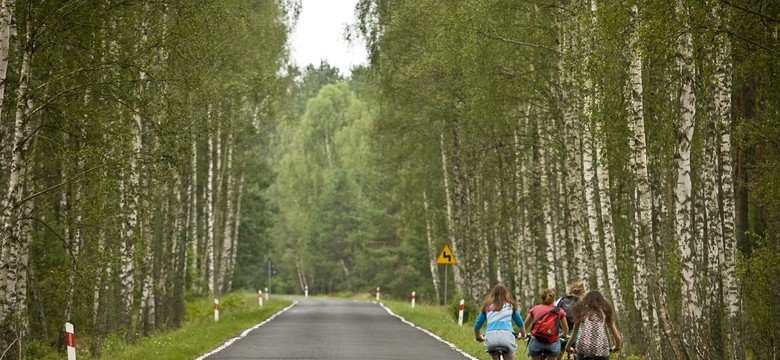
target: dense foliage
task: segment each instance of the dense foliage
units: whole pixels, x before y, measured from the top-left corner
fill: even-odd
[[[64,346],[63,322],[72,321],[93,353],[100,353],[106,337],[130,340],[181,324],[185,296],[220,295],[237,288],[292,293],[360,292],[407,299],[414,290],[418,301],[452,305],[464,296],[472,308],[495,282],[510,287],[524,310],[537,303],[540,290],[549,287],[561,295],[570,281],[583,280],[613,301],[628,353],[650,359],[777,358],[780,332],[765,319],[776,312],[780,217],[780,41],[778,37],[780,5],[772,1],[674,0],[485,1],[359,0],[350,36],[365,39],[371,62],[347,75],[324,62],[299,69],[287,65],[287,38],[300,6],[294,0],[90,1],[41,2],[0,0],[0,225],[0,346],[8,358],[22,358],[26,347]],[[445,244],[453,250],[458,265],[441,267],[434,261]]]
[[[254,260],[236,256],[235,246],[263,250],[268,208],[260,194],[272,179],[264,157],[271,121],[288,114],[287,37],[297,12],[295,4],[273,0],[263,1],[24,1],[4,0],[0,2],[0,162],[2,245],[0,295],[0,346],[4,359],[21,358],[29,344],[64,347],[64,324],[71,321],[77,329],[80,347],[99,354],[107,337],[133,340],[158,330],[178,327],[184,316],[185,295],[221,294],[231,290],[234,270],[247,271]],[[249,280],[236,276],[236,286]]]
[[[359,19],[352,31],[366,39],[371,59],[368,69],[359,69],[349,88],[330,81],[298,83],[305,90],[322,89],[306,105],[299,122],[290,124],[276,153],[279,178],[269,195],[280,211],[271,236],[286,269],[280,275],[290,290],[300,291],[306,286],[322,292],[346,290],[373,293],[376,285],[406,299],[411,291],[442,304],[445,270],[454,272],[450,291],[477,302],[494,282],[509,284],[525,309],[537,302],[539,291],[548,286],[563,294],[568,282],[582,279],[611,298],[618,311],[619,323],[631,353],[648,358],[771,358],[776,352],[777,330],[762,323],[760,314],[772,313],[776,293],[758,271],[776,262],[777,238],[778,115],[778,5],[772,2],[681,1],[492,1],[362,0],[356,9]],[[451,269],[431,264],[446,243],[453,249],[459,264]],[[320,67],[309,79],[324,79],[329,69]],[[365,147],[355,147],[346,132],[367,142]],[[356,105],[369,110],[357,116]],[[754,332],[767,341],[752,341]],[[359,267],[361,257],[371,266]]]

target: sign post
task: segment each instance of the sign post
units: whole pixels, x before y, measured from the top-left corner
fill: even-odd
[[[219,301],[216,297],[214,300],[214,321],[219,321]]]
[[[443,265],[453,265],[457,264],[456,258],[450,249],[448,245],[445,245],[439,255],[437,259],[437,264]],[[448,268],[445,266],[445,270],[444,301],[444,305],[448,304],[447,303],[447,288],[448,272]]]
[[[458,322],[461,327],[463,325],[464,307],[464,299],[461,299],[459,305],[459,309]]]
[[[66,322],[65,327],[66,334],[67,352],[68,360],[76,360],[75,342],[74,327],[72,323]]]
[[[380,287],[377,287],[376,290],[376,301],[379,301],[380,299]]]

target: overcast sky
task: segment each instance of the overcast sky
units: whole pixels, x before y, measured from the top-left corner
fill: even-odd
[[[363,43],[355,43],[349,44],[344,38],[345,26],[354,23],[354,11],[356,0],[302,0],[302,10],[295,30],[291,38],[292,42],[292,60],[302,68],[309,64],[319,65],[321,59],[325,60],[332,66],[338,67],[343,75],[348,76],[350,66],[367,63],[365,49]]]

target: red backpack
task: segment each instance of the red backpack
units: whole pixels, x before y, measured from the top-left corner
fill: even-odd
[[[560,321],[560,308],[556,306],[551,310],[534,319],[531,329],[531,335],[539,341],[545,343],[552,343],[557,341],[559,337]]]

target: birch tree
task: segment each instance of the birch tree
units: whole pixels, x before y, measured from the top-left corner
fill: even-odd
[[[695,351],[703,350],[698,325],[701,319],[701,312],[695,264],[697,261],[693,253],[692,214],[691,152],[691,143],[694,131],[694,119],[696,112],[696,97],[693,83],[695,74],[692,38],[687,19],[688,13],[685,4],[682,0],[678,0],[676,4],[676,14],[681,20],[683,32],[678,40],[676,56],[676,61],[679,68],[681,81],[679,101],[680,113],[677,125],[677,141],[675,151],[676,174],[675,195],[675,222],[679,252],[682,265],[682,293],[687,295],[687,299],[683,302],[684,324],[688,324],[684,331],[687,343],[692,345]]]

